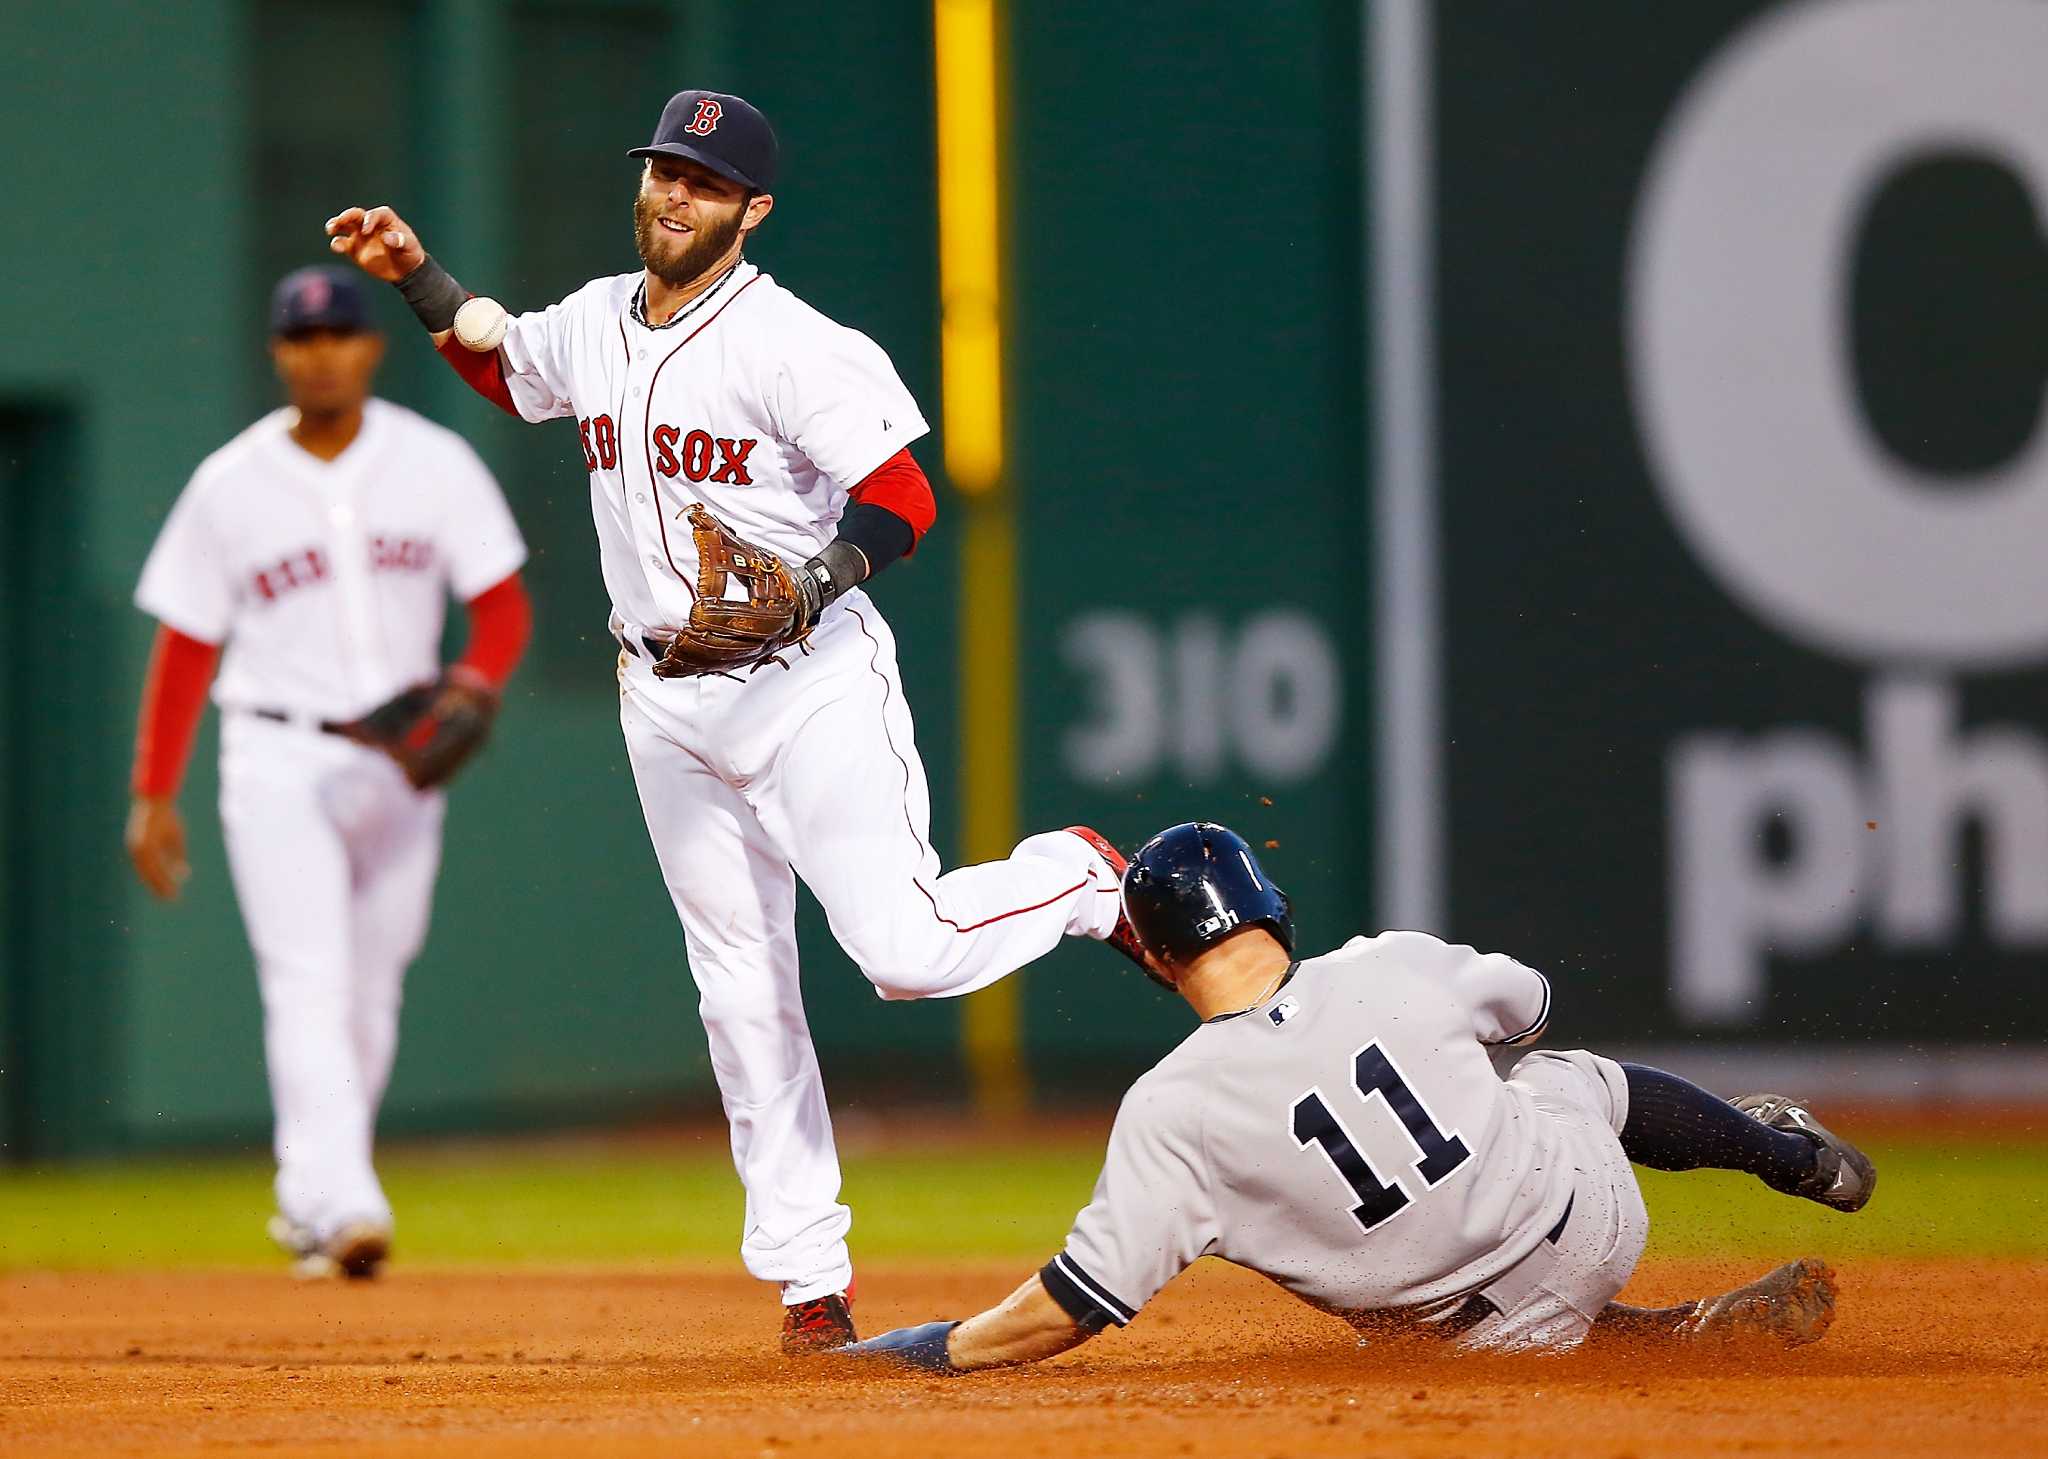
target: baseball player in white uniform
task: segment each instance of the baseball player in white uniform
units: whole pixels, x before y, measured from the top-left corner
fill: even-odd
[[[189,872],[175,799],[209,684],[221,712],[220,811],[235,892],[257,962],[277,1161],[273,1233],[302,1274],[372,1275],[389,1250],[393,1214],[371,1162],[375,1120],[395,1054],[403,979],[425,936],[440,852],[445,795],[436,787],[461,756],[425,771],[394,738],[387,753],[364,726],[373,711],[412,733],[412,749],[454,731],[473,750],[529,635],[530,609],[518,574],[527,552],[495,480],[459,436],[369,392],[383,350],[358,275],[317,267],[286,276],[271,302],[271,353],[291,404],[262,418],[200,464],[172,510],[145,564],[135,601],[160,623],[143,697],[127,841],[138,875],[158,897],[173,898]],[[438,656],[448,593],[468,605],[470,634],[464,659],[444,671]]]
[[[746,238],[770,216],[778,146],[762,114],[737,96],[690,90],[668,102],[643,159],[634,217],[641,270],[593,280],[555,305],[513,319],[504,333],[454,328],[467,296],[390,207],[346,209],[326,225],[335,249],[399,288],[448,359],[480,393],[527,420],[574,419],[582,442],[620,666],[622,726],[654,850],[680,920],[747,1203],[741,1252],[750,1272],[782,1289],[785,1351],[808,1352],[850,1339],[848,1225],[825,1096],[800,997],[794,920],[796,877],[815,893],[840,944],[884,998],[951,997],[984,987],[1049,950],[1064,936],[1117,937],[1120,856],[1086,827],[1030,836],[1004,860],[942,873],[929,836],[930,808],[889,626],[859,584],[911,550],[934,517],[932,490],[905,447],[928,431],[918,407],[875,342],[822,316],[742,256]],[[672,671],[704,611],[689,512],[706,508],[736,536],[777,557],[804,603],[809,635],[738,672]]]
[[[1331,954],[1295,961],[1290,906],[1239,836],[1198,822],[1161,832],[1134,857],[1123,881],[1125,906],[1151,974],[1184,996],[1204,1023],[1131,1088],[1121,1106],[1095,1193],[1059,1253],[1002,1304],[973,1318],[897,1330],[847,1349],[858,1356],[949,1372],[1048,1358],[1111,1325],[1123,1325],[1178,1272],[1207,1254],[1256,1270],[1374,1338],[1413,1333],[1495,1351],[1571,1349],[1599,1325],[1668,1341],[1763,1335],[1792,1345],[1818,1339],[1832,1319],[1836,1284],[1825,1263],[1803,1259],[1718,1298],[1653,1311],[1614,1304],[1643,1250],[1649,1224],[1630,1161],[1676,1170],[1712,1166],[1752,1171],[1775,1188],[1848,1211],[1862,1208],[1875,1184],[1871,1162],[1792,1101],[1756,1095],[1730,1105],[1672,1075],[1583,1052],[1525,1052],[1551,1014],[1548,980],[1515,960],[1404,931],[1354,939]]]

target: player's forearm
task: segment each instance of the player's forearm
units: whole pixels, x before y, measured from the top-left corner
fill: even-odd
[[[910,527],[884,508],[854,504],[842,519],[840,532],[826,548],[803,564],[797,583],[806,596],[808,616],[813,622],[825,607],[851,589],[867,581],[906,552],[911,536]]]
[[[434,337],[437,352],[474,391],[509,414],[518,415],[505,375],[503,355],[499,350],[480,352],[469,350],[450,332],[435,332]]]
[[[935,1322],[888,1332],[838,1350],[844,1355],[864,1361],[879,1361],[937,1373],[958,1373],[1043,1360],[1078,1345],[1093,1334],[1070,1318],[1035,1275],[998,1306],[963,1322]]]
[[[1074,1321],[1049,1294],[1038,1276],[1033,1275],[1000,1305],[961,1323],[948,1338],[948,1355],[956,1369],[964,1371],[1044,1360],[1079,1345],[1093,1335]]]
[[[430,336],[437,352],[475,392],[510,414],[518,414],[504,375],[503,357],[496,348],[474,351],[463,345],[454,332],[455,312],[472,296],[429,254],[418,265],[393,285]]]
[[[851,489],[850,503],[842,515],[834,541],[805,564],[798,584],[806,594],[812,619],[841,594],[872,578],[899,559],[913,554],[921,536],[935,518],[935,500],[927,479],[905,448]]]
[[[894,555],[909,556],[936,519],[936,498],[929,481],[907,448],[900,450],[850,489],[851,505],[841,522],[842,536],[861,513],[880,509],[901,526],[902,535]],[[899,534],[891,529],[891,538]]]
[[[531,636],[532,615],[530,601],[519,573],[515,573],[471,599],[466,604],[469,620],[469,641],[456,667],[478,675],[494,690],[502,690],[521,659]]]
[[[166,625],[160,625],[154,642],[140,706],[131,788],[136,797],[168,800],[175,797],[190,754],[219,652],[218,646],[194,639]]]

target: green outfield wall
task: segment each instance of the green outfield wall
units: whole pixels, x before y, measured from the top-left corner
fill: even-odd
[[[921,400],[933,398],[935,365],[928,19],[914,4],[814,13],[806,7],[451,3],[80,5],[0,21],[0,110],[23,141],[0,164],[11,219],[0,302],[11,346],[0,359],[0,410],[8,462],[4,524],[7,843],[4,1113],[10,1150],[50,1152],[257,1134],[267,1121],[254,984],[219,845],[210,722],[183,796],[196,874],[181,904],[160,908],[135,885],[119,848],[133,716],[150,625],[127,604],[147,546],[190,469],[272,401],[263,351],[262,301],[277,274],[322,257],[321,220],[348,201],[394,201],[463,275],[517,307],[549,303],[589,276],[631,267],[629,161],[669,92],[686,83],[748,90],[777,120],[789,159],[785,195],[758,259],[817,305],[883,340]],[[715,1109],[679,933],[651,857],[617,731],[611,643],[573,431],[522,427],[464,397],[396,306],[385,308],[394,343],[383,390],[468,434],[498,472],[532,545],[538,632],[490,753],[456,789],[431,939],[412,975],[386,1123],[394,1129],[601,1118],[629,1110]],[[910,1051],[938,1090],[958,1088],[954,1010],[886,1008],[815,927],[807,938],[813,1023],[835,1073]],[[941,806],[952,782],[951,551],[943,533],[885,585]]]
[[[1796,5],[1716,2],[1675,7],[1593,4],[1566,36],[1550,17],[1510,7],[1438,6],[1435,65],[1449,918],[1465,937],[1514,949],[1580,987],[1569,1037],[1860,1046],[2039,1045],[2048,914],[2048,442],[2042,429],[2048,133],[2030,68],[2048,62],[2048,11],[1984,0]]]
[[[1559,974],[1558,1032],[1577,1042],[2036,1048],[2048,922],[2048,611],[2043,236],[2048,9],[1993,0],[1587,4],[1576,16],[1398,0],[1245,6],[1010,4],[1002,22],[1009,491],[1018,524],[1019,831],[1086,820],[1125,842],[1188,816],[1227,818],[1259,845],[1317,949],[1392,916],[1520,955]],[[460,1],[78,4],[0,14],[0,208],[0,853],[0,1131],[12,1156],[260,1137],[266,1122],[256,992],[219,845],[210,724],[183,798],[197,874],[180,905],[158,907],[133,883],[119,842],[147,624],[128,603],[146,548],[192,466],[270,403],[261,304],[278,273],[322,257],[320,221],[346,202],[393,201],[470,285],[527,308],[630,265],[628,147],[681,85],[743,91],[777,122],[788,174],[754,256],[801,295],[882,342],[939,428],[931,14],[925,4]],[[530,540],[538,635],[487,757],[456,787],[432,938],[412,975],[387,1124],[394,1131],[589,1121],[715,1108],[690,982],[624,761],[584,475],[569,428],[519,426],[465,395],[394,306],[386,393],[464,431],[498,472]],[[1041,1101],[1114,1089],[1185,1028],[1184,1015],[1095,947],[1070,947],[1023,975],[1020,1041]],[[809,1014],[837,1103],[966,1096],[958,1007],[877,1001],[804,904]],[[943,480],[940,436],[917,451],[941,486],[939,527],[875,592],[896,626],[945,853],[960,840],[958,622],[960,501]],[[1395,460],[1434,535],[1382,530]],[[1379,611],[1391,567],[1422,563],[1399,624]],[[1434,670],[1394,692],[1390,643]]]
[[[1332,946],[1369,920],[1372,767],[1368,491],[1364,470],[1363,277],[1359,243],[1358,12],[1343,6],[1148,3],[1016,8],[1011,65],[1014,453],[1023,522],[1023,817],[1033,825],[1088,819],[1128,846],[1179,820],[1224,819],[1249,837],[1297,900],[1305,943]],[[1145,1067],[1188,1027],[1186,1010],[1092,946],[1068,945],[1025,975],[1025,1028],[1042,1080],[1084,1082]]]

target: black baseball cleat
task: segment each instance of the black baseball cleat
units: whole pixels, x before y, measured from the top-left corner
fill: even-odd
[[[1874,1164],[1863,1152],[1822,1126],[1804,1104],[1788,1096],[1758,1093],[1731,1099],[1732,1106],[1772,1129],[1802,1134],[1816,1145],[1818,1153],[1815,1172],[1792,1193],[1844,1212],[1857,1212],[1870,1200],[1877,1179]]]
[[[1128,866],[1128,859],[1104,836],[1087,826],[1074,825],[1062,828],[1087,843],[1111,870],[1119,897],[1119,913],[1116,925],[1104,940],[1107,944],[1124,955],[1142,969],[1149,970],[1143,950],[1128,919],[1121,909],[1121,880]]]
[[[858,1340],[847,1295],[842,1292],[787,1305],[780,1339],[782,1354],[793,1357],[812,1356],[832,1351]]]

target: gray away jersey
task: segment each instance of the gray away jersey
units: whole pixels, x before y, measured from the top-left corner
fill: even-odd
[[[1314,1304],[1352,1312],[1432,1303],[1482,1287],[1531,1252],[1566,1213],[1574,1171],[1560,1152],[1560,1128],[1521,1087],[1501,1080],[1489,1052],[1535,1040],[1549,1016],[1550,989],[1543,976],[1513,960],[1412,932],[1390,932],[1301,963],[1281,988],[1255,1008],[1205,1023],[1133,1085],[1121,1105],[1094,1195],[1059,1254],[1041,1273],[1050,1294],[1084,1327],[1122,1323],[1196,1258],[1211,1254],[1265,1274]]]

